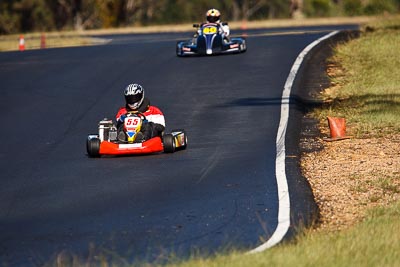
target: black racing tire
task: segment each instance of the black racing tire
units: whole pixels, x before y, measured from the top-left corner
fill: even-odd
[[[174,138],[172,134],[166,134],[163,136],[163,140],[164,152],[167,153],[174,153],[176,148],[175,142]]]
[[[183,55],[182,54],[182,50],[179,46],[179,43],[181,42],[177,42],[176,45],[176,54],[178,57],[182,57]]]
[[[87,152],[89,157],[100,157],[100,152],[99,154],[100,148],[100,139],[96,138],[90,138],[92,139],[87,139]]]
[[[246,52],[247,48],[246,44],[246,40],[244,38],[242,42],[240,45],[240,52],[242,53]]]

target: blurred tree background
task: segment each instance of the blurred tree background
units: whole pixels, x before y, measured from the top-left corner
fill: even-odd
[[[341,16],[375,15],[385,13],[397,13],[400,9],[400,0],[223,0],[217,1],[209,0],[83,0],[0,0],[0,34],[6,34],[27,32],[97,29],[104,28],[149,25],[187,23],[204,21],[206,9],[215,8],[221,10],[223,21],[255,20],[283,18],[310,17]]]

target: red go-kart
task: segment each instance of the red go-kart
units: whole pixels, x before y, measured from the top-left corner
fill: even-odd
[[[124,121],[123,131],[125,132],[127,139],[122,141],[117,138],[117,129],[112,120],[104,119],[99,122],[98,134],[94,134],[88,135],[87,142],[87,152],[89,157],[99,157],[103,155],[113,155],[146,154],[161,152],[172,153],[178,150],[184,150],[187,146],[187,135],[183,129],[173,130],[169,133],[154,137],[145,141],[137,140],[137,138],[143,123],[146,119],[144,115],[140,113],[128,113]]]

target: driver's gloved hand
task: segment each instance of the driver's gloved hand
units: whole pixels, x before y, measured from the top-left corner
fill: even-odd
[[[124,121],[127,116],[128,115],[124,114],[120,116],[119,119],[120,122],[124,122]]]

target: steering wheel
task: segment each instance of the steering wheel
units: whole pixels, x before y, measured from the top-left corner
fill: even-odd
[[[145,115],[141,112],[137,111],[128,111],[126,114],[127,117],[135,116],[140,118],[144,121],[146,121],[147,120]]]

